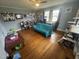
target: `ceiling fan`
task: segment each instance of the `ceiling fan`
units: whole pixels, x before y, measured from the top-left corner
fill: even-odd
[[[45,0],[29,0],[30,2],[34,2],[43,3],[47,3],[47,1]]]
[[[47,3],[47,1],[45,0],[30,0],[28,1],[34,4],[36,4],[34,5],[38,7],[40,4]]]

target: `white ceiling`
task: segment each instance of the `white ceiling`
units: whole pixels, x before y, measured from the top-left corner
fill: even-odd
[[[47,3],[43,3],[38,7],[34,7],[36,6],[32,4],[27,0],[0,0],[0,7],[15,8],[20,9],[29,9],[27,10],[32,9],[39,9],[48,7],[56,5],[61,4],[72,1],[74,0],[47,0]]]

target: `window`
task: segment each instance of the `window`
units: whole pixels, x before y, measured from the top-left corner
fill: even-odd
[[[52,22],[56,22],[58,20],[59,10],[53,10],[52,13]]]
[[[50,11],[48,10],[44,12],[44,20],[45,18],[47,23],[49,20],[49,15]]]
[[[56,9],[58,10],[45,10],[44,13],[44,19],[46,19],[46,22],[49,23],[54,23],[58,20],[59,12],[61,10]]]

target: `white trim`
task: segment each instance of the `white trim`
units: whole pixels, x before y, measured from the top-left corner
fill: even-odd
[[[58,28],[56,29],[59,31],[65,32],[65,30]]]
[[[22,29],[18,29],[15,31],[20,31]]]

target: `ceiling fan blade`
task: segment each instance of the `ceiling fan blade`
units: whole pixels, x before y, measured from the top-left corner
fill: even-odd
[[[30,0],[28,1],[35,3],[33,2],[37,3],[35,2],[39,3],[37,2],[42,3],[47,3],[47,1],[45,0]]]
[[[47,1],[42,1],[39,3],[47,3]]]

